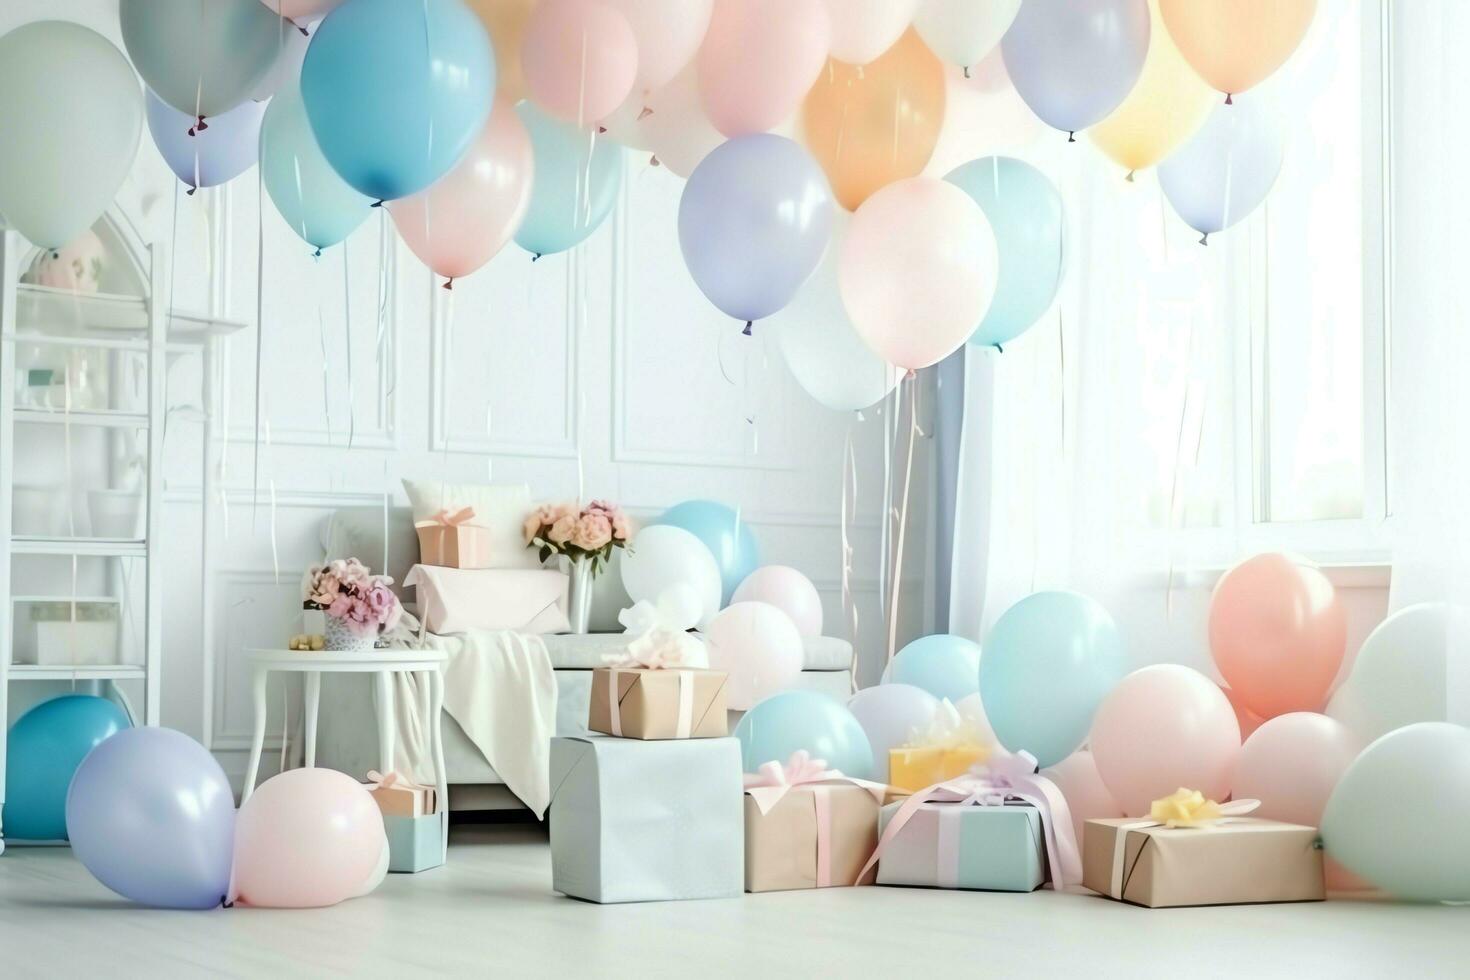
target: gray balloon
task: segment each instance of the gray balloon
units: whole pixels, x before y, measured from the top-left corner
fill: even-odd
[[[1124,100],[1139,78],[1150,42],[1150,18],[1147,0],[1026,0],[1001,42],[1005,66],[1019,94],[1036,115],[1052,127],[1073,134],[1104,119]]]
[[[1189,225],[1204,235],[1200,242],[1207,244],[1208,235],[1232,226],[1259,206],[1271,189],[1282,167],[1286,136],[1278,118],[1261,97],[1249,94],[1235,97],[1234,104],[1218,106],[1194,136],[1159,165],[1158,172],[1162,190],[1176,212]]]

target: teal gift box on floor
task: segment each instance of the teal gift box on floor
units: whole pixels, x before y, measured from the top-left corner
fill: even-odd
[[[744,796],[739,742],[730,737],[655,741],[590,736],[553,738],[551,753],[552,800],[549,815],[554,889],[569,896],[600,903],[677,900],[742,896],[744,889]]]
[[[878,866],[877,884],[919,886],[961,889],[1030,892],[1040,887],[1046,879],[1045,843],[1040,811],[1031,805],[1015,804],[982,806],[948,802],[934,802],[922,804],[883,849]],[[881,834],[902,804],[898,802],[883,807],[879,816]]]
[[[447,817],[443,812],[425,816],[413,817],[384,815],[383,819],[389,845],[389,871],[399,873],[416,873],[444,865],[443,822]]]

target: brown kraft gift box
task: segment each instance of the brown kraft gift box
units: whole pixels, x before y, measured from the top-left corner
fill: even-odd
[[[1322,857],[1316,828],[1259,819],[1237,818],[1209,827],[1168,828],[1157,824],[1139,827],[1140,819],[1092,819],[1085,822],[1083,845],[1083,885],[1104,895],[1151,908],[1227,904],[1315,901],[1325,898]],[[1118,834],[1125,834],[1120,893],[1114,894]]]
[[[881,803],[865,788],[833,781],[794,787],[763,815],[755,799],[748,795],[744,799],[745,827],[745,887],[747,892],[759,892],[853,885],[878,843],[878,814]],[[820,828],[816,794],[826,794],[826,828]],[[819,863],[825,856],[826,881],[819,881]],[[860,884],[871,884],[875,873],[871,870]],[[819,828],[827,853],[819,854]]]
[[[588,728],[593,731],[621,737],[647,740],[725,737],[728,733],[725,672],[705,669],[681,668],[652,669],[601,667],[594,670],[590,699]],[[679,733],[681,682],[690,685],[690,722],[687,734]],[[612,692],[616,690],[616,710],[613,704]]]

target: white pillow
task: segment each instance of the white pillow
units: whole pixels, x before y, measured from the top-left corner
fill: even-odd
[[[529,486],[525,484],[501,484],[483,485],[446,483],[440,480],[404,480],[403,485],[411,505],[415,522],[430,519],[441,509],[452,512],[465,507],[475,508],[474,522],[488,530],[490,539],[489,568],[541,568],[535,551],[526,547],[522,535],[523,520],[533,507]]]

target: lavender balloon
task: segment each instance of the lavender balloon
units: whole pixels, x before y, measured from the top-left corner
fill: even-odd
[[[1026,0],[1001,42],[1005,66],[1020,96],[1038,117],[1052,127],[1072,134],[1104,119],[1123,101],[1139,78],[1150,42],[1150,17],[1147,0]]]
[[[200,127],[197,118],[174,109],[149,90],[147,94],[147,122],[152,139],[170,168],[190,189],[189,194],[199,187],[213,186],[227,182],[245,171],[256,161],[260,128],[266,107],[265,103],[248,100],[220,115],[211,117]]]
[[[1274,184],[1283,163],[1285,139],[1279,120],[1258,95],[1235,96],[1233,105],[1220,104],[1192,138],[1160,164],[1158,171],[1161,188],[1174,209],[1187,224],[1202,233],[1201,244],[1208,244],[1208,236],[1233,225],[1259,206]]]
[[[678,220],[679,241],[685,262],[701,291],[722,311],[746,323],[746,334],[752,321],[768,316],[785,307],[818,266],[828,243],[833,220],[833,202],[827,179],[808,152],[789,138],[761,133],[733,138],[709,153],[689,176],[681,199]]]

